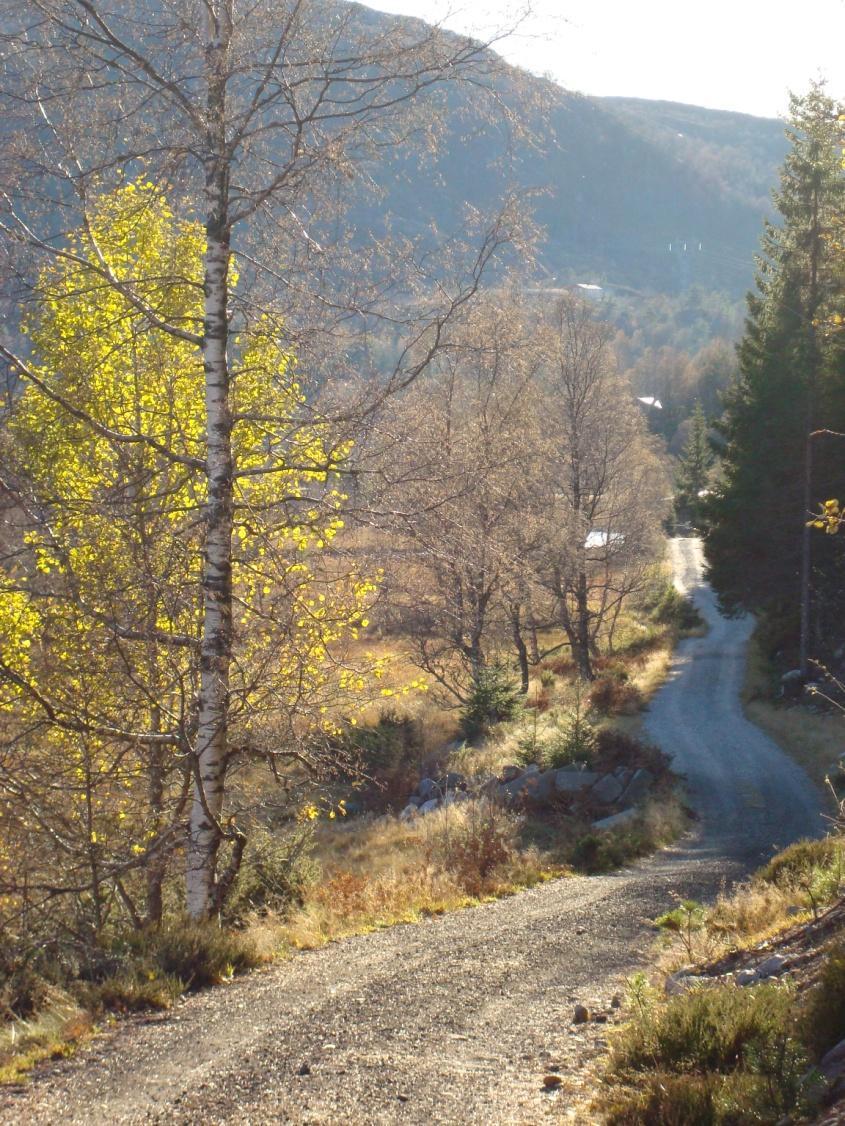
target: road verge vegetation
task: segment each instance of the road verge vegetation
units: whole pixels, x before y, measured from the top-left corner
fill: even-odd
[[[603,1088],[595,1106],[607,1123],[654,1126],[813,1121],[819,1112],[842,1096],[845,1083],[845,843],[840,830],[823,840],[798,842],[779,854],[746,883],[708,908],[690,901],[676,904],[655,922],[665,938],[657,969],[650,979],[641,973],[629,982],[626,1021],[613,1036]]]
[[[804,691],[799,699],[790,699],[784,696],[779,671],[767,656],[758,632],[752,639],[748,651],[748,660],[743,696],[745,713],[750,720],[763,730],[804,769],[817,785],[833,797],[828,780],[839,790],[845,790],[845,774],[838,765],[839,756],[845,755],[845,716],[836,702],[830,703],[826,698],[829,691],[822,686],[822,693]],[[838,702],[839,690],[834,689],[831,694]]]

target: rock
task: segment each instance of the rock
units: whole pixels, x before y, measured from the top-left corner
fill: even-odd
[[[756,970],[750,968],[746,968],[737,972],[735,979],[737,985],[741,987],[749,986],[758,980]]]
[[[598,820],[593,822],[592,828],[599,831],[605,831],[617,828],[629,823],[636,818],[638,811],[634,808],[629,808],[620,812]]]
[[[505,784],[511,782],[521,777],[522,773],[523,773],[522,768],[516,765],[511,764],[503,767],[500,776],[500,783]]]
[[[555,788],[558,794],[567,794],[578,793],[594,785],[600,776],[594,772],[583,770],[577,770],[567,767],[556,771],[555,778]]]
[[[691,968],[684,968],[669,975],[666,979],[664,985],[664,992],[670,996],[678,995],[687,992],[699,982],[699,977],[693,972]]]
[[[418,809],[419,814],[427,814],[439,808],[440,804],[439,799],[434,798],[424,802]]]
[[[399,813],[399,818],[400,822],[408,822],[417,816],[419,809],[416,804],[409,804]]]
[[[781,678],[781,693],[785,698],[794,699],[798,699],[802,693],[805,681],[805,677],[800,669],[793,669],[784,674]]]
[[[423,778],[417,787],[417,793],[421,798],[423,802],[427,802],[437,795],[439,795],[439,788],[434,780],[430,778]]]
[[[530,763],[525,769],[525,774],[535,774],[540,772],[540,766],[536,763]]]
[[[455,804],[461,804],[473,800],[472,794],[465,790],[458,790],[451,796]]]
[[[574,1009],[573,1018],[573,1023],[577,1024],[589,1022],[590,1018],[590,1013],[588,1008],[581,1004],[577,1004]]]
[[[612,1009],[617,1009],[621,1008],[622,1004],[622,996],[618,993],[613,995],[610,1003]]]
[[[624,786],[619,779],[612,775],[605,775],[591,788],[591,797],[603,804],[612,804],[620,798],[624,790]]]
[[[655,779],[651,772],[644,768],[640,768],[634,772],[624,791],[621,799],[626,806],[638,804],[647,796]]]
[[[562,1078],[560,1075],[548,1074],[543,1077],[543,1085],[546,1090],[554,1090],[560,1087],[562,1083]]]
[[[411,805],[418,806],[422,804],[424,800],[420,795],[415,793],[410,796],[408,800],[408,804]]]
[[[449,772],[439,780],[441,790],[452,791],[466,788],[466,779],[464,775],[456,772]]]
[[[756,970],[756,975],[759,980],[762,980],[779,975],[787,969],[790,961],[782,955],[773,955],[760,964]]]
[[[819,1069],[825,1076],[829,1080],[835,1079],[841,1075],[845,1069],[845,1039],[840,1041],[823,1056],[818,1066]]]
[[[520,804],[529,803],[535,805],[547,805],[557,794],[555,783],[556,771],[526,773],[501,787],[500,790],[504,799],[510,804]]]
[[[800,915],[804,913],[805,909],[797,905],[793,905],[788,907],[786,911],[787,916],[794,917]]]
[[[311,1069],[308,1063],[306,1062],[301,1065],[297,1071],[297,1075],[302,1076],[307,1076],[311,1074]]]

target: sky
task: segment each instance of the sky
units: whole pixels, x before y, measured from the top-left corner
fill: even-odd
[[[804,0],[799,4],[767,0],[531,0],[532,11],[514,32],[495,46],[506,59],[537,74],[545,74],[569,89],[592,95],[620,95],[676,101],[772,117],[786,114],[789,89],[804,93],[812,79],[827,78],[830,96],[845,99],[845,0]],[[370,7],[442,23],[450,29],[486,38],[494,28],[513,27],[523,8],[512,0],[364,0]]]

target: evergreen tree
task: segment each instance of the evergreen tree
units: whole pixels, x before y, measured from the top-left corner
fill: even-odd
[[[699,524],[704,499],[703,495],[708,487],[715,457],[708,435],[708,422],[700,401],[696,400],[689,431],[676,476],[676,490],[675,507],[678,520],[688,520],[695,525]]]
[[[801,607],[803,553],[809,545],[804,533],[807,511],[818,499],[843,494],[842,459],[808,436],[820,426],[841,430],[845,421],[845,362],[816,328],[841,286],[843,268],[831,245],[828,233],[845,212],[845,184],[837,140],[838,107],[816,84],[804,98],[792,97],[788,136],[792,145],[782,170],[780,191],[774,197],[783,222],[766,224],[758,263],[757,292],[749,296],[745,335],[739,349],[740,375],[726,397],[726,413],[717,428],[722,436],[722,479],[705,507],[707,556],[711,581],[728,610],[762,612],[777,629],[778,644],[798,642]],[[831,565],[820,550],[813,564],[823,573]]]

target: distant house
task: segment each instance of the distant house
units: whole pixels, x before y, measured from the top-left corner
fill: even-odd
[[[625,537],[623,533],[617,532],[609,532],[605,530],[596,529],[590,531],[587,536],[584,545],[586,549],[599,548],[606,548],[612,546],[620,546],[624,543]]]

